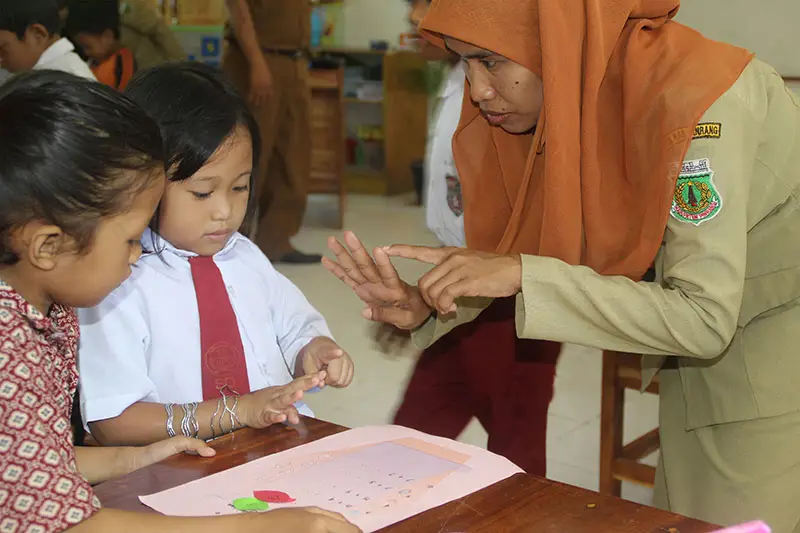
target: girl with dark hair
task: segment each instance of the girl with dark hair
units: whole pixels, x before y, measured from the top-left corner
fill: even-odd
[[[139,514],[101,508],[91,486],[190,449],[208,458],[215,452],[199,440],[180,437],[137,448],[73,447],[69,426],[72,398],[78,384],[77,354],[79,342],[78,321],[73,307],[94,306],[131,274],[131,267],[141,254],[140,237],[156,209],[165,187],[164,149],[157,125],[127,98],[102,85],[66,73],[50,71],[20,75],[0,88],[0,399],[0,478],[1,530],[6,531],[70,532],[141,531],[157,532],[226,530],[354,533],[358,530],[340,517],[314,509],[282,510],[261,515],[192,519]]]
[[[253,175],[259,159],[259,131],[250,112],[233,87],[214,68],[189,62],[160,66],[136,75],[125,92],[157,120],[165,143],[170,184],[144,238],[145,245],[157,252],[143,256],[130,279],[100,304],[81,313],[82,411],[94,437],[103,444],[148,444],[180,432],[207,440],[244,426],[261,427],[280,422],[300,423],[299,414],[313,415],[301,399],[306,391],[325,384],[345,388],[354,377],[351,358],[333,341],[326,322],[292,283],[278,273],[257,246],[237,231],[253,211]]]

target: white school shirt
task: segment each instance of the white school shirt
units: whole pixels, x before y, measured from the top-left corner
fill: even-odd
[[[463,207],[460,182],[454,161],[452,149],[452,139],[459,122],[465,85],[465,74],[461,66],[457,65],[451,68],[438,97],[438,104],[429,134],[425,160],[426,198],[426,219],[428,228],[435,234],[442,244],[448,246],[465,247],[465,241]]]
[[[159,237],[155,237],[163,253],[143,256],[134,267],[130,277],[95,308],[78,310],[80,325],[79,361],[82,418],[86,423],[116,417],[135,402],[176,403],[198,402],[203,400],[201,369],[201,345],[198,306],[188,259],[197,254],[177,249]],[[298,288],[276,270],[256,245],[237,232],[214,258],[225,282],[237,320],[245,353],[248,379],[252,391],[291,382],[298,352],[317,336],[332,336],[325,320],[309,303]],[[300,401],[296,406],[303,415],[314,416],[309,407]],[[145,248],[152,248],[152,233],[148,229],[142,241]]]
[[[61,38],[46,49],[33,68],[36,70],[41,70],[46,69],[64,71],[85,78],[95,80],[96,78],[89,67],[74,50],[74,46],[70,40],[66,38]]]

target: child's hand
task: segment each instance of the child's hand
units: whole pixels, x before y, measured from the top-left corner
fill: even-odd
[[[339,388],[348,387],[352,381],[354,374],[354,365],[350,356],[331,339],[327,337],[316,337],[303,348],[300,355],[304,374],[315,374],[324,370],[328,374],[324,384]]]
[[[278,423],[288,421],[292,424],[299,424],[300,418],[294,404],[301,399],[306,391],[322,385],[327,377],[324,371],[309,374],[293,381],[284,386],[268,387],[255,392],[240,396],[237,415],[241,423],[251,428],[263,428]]]
[[[347,521],[344,517],[339,514],[312,507],[307,508],[291,508],[279,509],[265,513],[250,516],[259,520],[259,524],[269,528],[269,530],[284,533],[361,533],[360,529]]]
[[[130,448],[132,455],[132,470],[136,470],[150,465],[182,452],[186,452],[199,455],[203,457],[213,457],[217,452],[208,446],[204,441],[183,436],[179,436],[157,442],[144,447]]]

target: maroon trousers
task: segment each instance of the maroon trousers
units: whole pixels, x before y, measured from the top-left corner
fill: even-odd
[[[423,353],[414,371],[401,405],[395,417],[395,423],[434,435],[455,439],[461,434],[473,417],[477,417],[489,435],[488,449],[507,458],[529,473],[544,477],[546,473],[546,437],[548,408],[552,398],[556,366],[561,345],[548,342],[517,339],[514,321],[514,298],[496,301],[473,322],[458,327]]]

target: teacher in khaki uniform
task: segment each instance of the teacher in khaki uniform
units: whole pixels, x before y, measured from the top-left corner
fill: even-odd
[[[318,263],[322,256],[302,253],[293,248],[290,240],[300,229],[306,206],[311,154],[310,97],[307,58],[310,41],[311,5],[309,0],[225,0],[232,18],[227,31],[228,46],[223,59],[223,69],[240,91],[248,97],[262,137],[262,161],[256,181],[259,215],[255,231],[255,242],[273,262],[302,263]]]
[[[495,298],[516,298],[516,333],[521,337],[644,354],[645,382],[660,371],[661,404],[660,415],[661,452],[655,495],[657,506],[725,526],[758,518],[767,521],[776,533],[800,532],[800,357],[800,102],[774,70],[741,49],[711,41],[673,21],[679,0],[435,0],[422,26],[426,38],[461,55],[470,80],[453,151],[462,182],[468,250],[392,246],[375,250],[374,261],[350,234],[348,252],[334,241],[337,260],[325,264],[368,304],[364,316],[413,330],[417,344],[427,346],[455,327],[467,327]],[[436,265],[414,287],[400,281],[388,257],[407,257]],[[652,261],[658,274],[655,282],[640,281]]]

